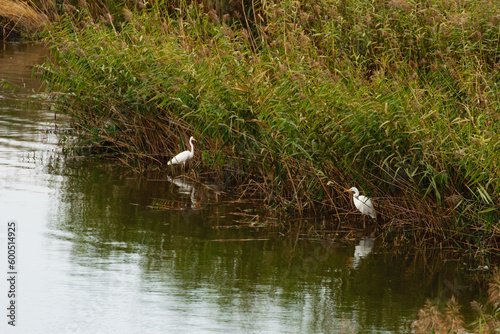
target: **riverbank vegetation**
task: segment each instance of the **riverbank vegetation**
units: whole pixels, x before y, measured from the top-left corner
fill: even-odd
[[[457,301],[454,297],[447,301],[443,312],[439,307],[428,300],[424,308],[419,311],[419,319],[413,323],[416,334],[432,333],[498,333],[500,326],[500,272],[498,269],[492,273],[489,284],[487,303],[484,305],[476,301],[471,301],[471,306],[477,313],[477,318],[472,324],[466,325],[463,317],[460,311],[460,307]]]
[[[499,206],[500,202],[500,115],[499,111],[500,25],[500,6],[496,1],[404,0],[372,1],[317,0],[305,3],[290,1],[161,2],[80,1],[74,4],[69,1],[58,9],[59,16],[44,28],[45,41],[50,45],[52,58],[37,70],[51,92],[58,92],[57,109],[72,114],[83,141],[97,151],[112,152],[117,159],[135,168],[165,168],[169,158],[187,147],[187,138],[192,135],[199,141],[190,172],[217,177],[243,196],[261,198],[276,212],[327,215],[343,220],[359,218],[343,190],[355,186],[375,201],[385,241],[458,247],[479,255],[496,254],[500,248]]]

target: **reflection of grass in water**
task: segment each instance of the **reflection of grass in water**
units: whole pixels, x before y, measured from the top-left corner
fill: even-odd
[[[151,203],[150,208],[155,209],[161,210],[182,209],[191,209],[193,204],[192,202],[184,201],[177,201],[173,200],[161,199],[154,198]]]
[[[414,322],[415,333],[463,333],[467,332],[463,317],[460,312],[460,308],[457,300],[453,296],[446,304],[443,311],[439,310],[438,306],[434,305],[428,300],[423,308],[419,312],[419,319]],[[475,333],[497,333],[500,329],[500,269],[493,272],[488,291],[489,296],[488,305],[482,305],[476,301],[471,302],[471,306],[477,313],[477,319],[470,326]]]
[[[74,115],[77,128],[96,145],[112,143],[124,164],[144,168],[152,163],[160,166],[186,144],[190,134],[199,139],[199,153],[192,162],[196,169],[214,170],[228,176],[243,196],[259,196],[278,212],[328,212],[340,217],[351,208],[341,190],[355,185],[379,202],[378,212],[384,217],[384,232],[399,242],[451,245],[484,254],[500,248],[498,227],[499,164],[498,79],[499,32],[496,24],[500,13],[498,5],[479,2],[458,3],[440,0],[411,3],[403,0],[384,2],[351,2],[303,4],[287,2],[265,2],[250,6],[239,17],[232,12],[225,16],[222,7],[208,12],[194,3],[179,3],[179,10],[171,11],[154,0],[147,11],[124,11],[123,22],[106,19],[82,22],[67,19],[47,30],[47,41],[51,43],[53,59],[40,69],[49,89],[71,93],[58,96],[58,107]]]

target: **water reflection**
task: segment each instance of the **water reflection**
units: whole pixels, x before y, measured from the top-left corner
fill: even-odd
[[[464,282],[456,262],[443,262],[444,258],[438,253],[408,255],[386,254],[372,254],[363,261],[358,261],[353,271],[350,261],[356,249],[333,243],[302,240],[299,232],[282,237],[269,238],[269,231],[258,228],[237,228],[231,216],[232,208],[228,205],[208,206],[186,220],[182,210],[147,210],[148,198],[171,194],[172,200],[179,200],[179,188],[168,189],[170,182],[125,177],[121,173],[96,169],[92,178],[86,177],[75,178],[72,183],[67,185],[71,192],[86,194],[84,200],[65,204],[62,209],[59,230],[72,230],[78,242],[73,242],[73,262],[103,270],[116,270],[116,261],[136,266],[131,274],[120,270],[120,276],[135,276],[141,288],[136,293],[157,302],[153,308],[171,319],[179,319],[170,330],[186,329],[207,332],[214,330],[257,332],[299,333],[335,332],[347,327],[357,332],[409,332],[417,311],[429,296],[436,296],[436,284],[444,279],[451,281],[457,277]],[[373,236],[362,240],[358,246],[358,257],[365,256],[373,244]],[[465,300],[479,289],[476,285],[467,285],[459,297]],[[236,240],[268,238],[268,240],[251,242],[213,242],[222,239]],[[191,317],[198,319],[192,324]]]
[[[178,192],[182,194],[184,194],[191,195],[195,188],[193,182],[188,181],[186,177],[179,176],[172,178],[171,176],[167,176],[167,180],[174,184],[178,187]]]
[[[357,268],[361,259],[365,257],[372,252],[375,242],[374,237],[374,233],[373,233],[368,236],[360,238],[358,245],[355,246],[354,255],[353,257],[352,268]]]
[[[454,294],[464,306],[480,294],[481,283],[441,252],[409,254],[373,252],[373,235],[361,240],[357,246],[349,247],[333,242],[305,240],[302,229],[290,228],[287,233],[257,224],[242,224],[237,213],[255,208],[234,205],[209,187],[183,176],[175,177],[157,171],[141,175],[104,161],[63,156],[56,131],[66,124],[59,114],[54,125],[54,113],[44,108],[37,110],[22,107],[21,100],[33,94],[29,71],[15,74],[15,82],[26,83],[17,92],[1,91],[2,110],[0,116],[0,240],[5,240],[4,224],[11,218],[19,222],[22,261],[19,330],[28,333],[95,333],[181,332],[192,333],[236,332],[305,333],[340,332],[411,332],[411,324],[426,298],[445,300]],[[154,199],[187,204],[184,209],[164,208],[152,206]],[[8,330],[0,323],[2,334]]]
[[[173,184],[178,187],[177,190],[179,194],[188,195],[190,198],[191,203],[190,207],[193,209],[198,210],[203,208],[203,197],[196,195],[200,194],[200,190],[197,191],[196,187],[193,181],[189,180],[185,177],[181,176],[177,176],[172,178],[171,176],[167,176],[167,180]]]

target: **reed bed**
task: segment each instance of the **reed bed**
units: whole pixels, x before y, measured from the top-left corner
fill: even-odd
[[[123,162],[137,168],[154,165],[164,169],[166,160],[187,144],[190,134],[198,140],[195,170],[230,176],[241,196],[258,196],[277,212],[325,214],[333,216],[352,211],[352,204],[342,190],[355,185],[376,201],[385,234],[411,239],[419,244],[451,244],[481,254],[492,254],[500,248],[499,213],[500,133],[499,129],[500,5],[494,1],[404,0],[378,1],[336,1],[318,0],[307,3],[288,1],[271,1],[206,3],[153,1],[145,8],[123,6],[120,11],[97,17],[83,7],[46,28],[45,40],[51,47],[52,59],[38,69],[49,90],[60,93],[57,104],[59,110],[72,114],[87,144],[114,152]]]

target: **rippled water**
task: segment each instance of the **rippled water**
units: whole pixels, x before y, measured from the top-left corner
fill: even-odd
[[[6,79],[16,87],[16,91],[0,88],[0,277],[7,277],[7,222],[14,221],[17,225],[17,247],[18,291],[16,329],[8,326],[5,314],[0,317],[1,333],[348,333],[395,333],[412,332],[411,324],[427,298],[442,303],[455,294],[467,312],[468,302],[482,297],[482,284],[461,267],[461,262],[439,252],[408,254],[382,253],[374,239],[368,236],[349,245],[315,240],[317,234],[305,235],[300,230],[265,227],[252,213],[252,207],[230,204],[223,197],[187,178],[158,175],[137,175],[117,165],[63,154],[59,134],[68,125],[67,118],[32,102],[40,97],[39,82],[31,77],[31,64],[42,63],[47,51],[41,47],[29,45],[0,45],[0,79]],[[1,309],[5,310],[8,304],[6,279],[2,278],[0,286]]]

